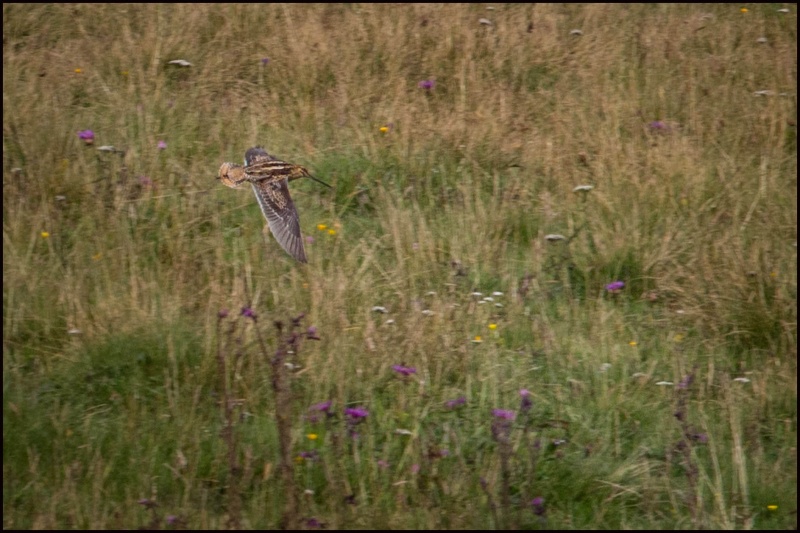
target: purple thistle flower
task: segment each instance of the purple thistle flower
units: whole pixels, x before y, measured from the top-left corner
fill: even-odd
[[[257,316],[255,312],[249,307],[243,307],[241,310],[241,316],[243,316],[247,318],[250,318],[255,320]]]
[[[265,57],[261,59],[261,62],[262,66],[266,66],[268,63],[269,65],[270,59],[267,57]]]
[[[354,408],[345,408],[344,414],[354,420],[362,419],[367,417],[369,413],[365,408],[361,407],[356,407]]]
[[[158,504],[154,501],[148,498],[142,498],[137,501],[138,504],[148,509],[152,508],[157,507]]]
[[[307,527],[311,529],[315,529],[324,527],[324,524],[317,519],[313,517],[308,519],[305,522],[306,527]]]
[[[415,463],[415,464],[412,465],[410,470],[412,474],[417,474],[420,470],[420,465]]]
[[[435,86],[435,80],[431,79],[426,79],[428,80],[423,80],[418,83],[418,87],[428,91],[432,90]]]
[[[413,367],[409,367],[401,365],[393,365],[392,368],[395,371],[404,376],[408,376],[416,373],[416,369]]]
[[[507,420],[514,420],[516,415],[515,415],[514,411],[509,410],[497,409],[492,409],[492,415],[497,418]]]
[[[531,392],[526,389],[520,389],[519,393],[521,397],[521,404],[520,409],[523,413],[527,411],[532,407]]]
[[[95,138],[94,133],[92,130],[82,130],[77,133],[79,138],[79,139],[83,140],[86,144],[92,144]]]
[[[649,123],[648,125],[651,129],[656,130],[667,130],[667,126],[663,121],[657,120]]]
[[[446,407],[450,408],[454,408],[465,404],[467,399],[463,396],[461,396],[455,399],[451,400],[450,400],[445,403]]]
[[[314,240],[313,236],[309,236],[311,235],[307,236],[306,237],[306,241],[308,244],[312,244],[314,241]]]
[[[179,519],[177,516],[173,515],[167,515],[165,518],[166,523],[169,525],[175,525],[178,523]]]
[[[306,333],[306,337],[307,339],[316,340],[321,340],[319,336],[317,334],[318,331],[316,327],[312,325],[308,327]]]
[[[622,281],[615,281],[605,285],[605,289],[610,292],[615,293],[619,291],[625,287],[625,283]]]
[[[160,150],[165,150],[167,147],[167,143],[163,140],[159,140],[157,144],[157,148]]]
[[[332,403],[333,402],[330,400],[323,402],[315,404],[316,405],[311,406],[310,410],[315,411],[328,412],[332,404]]]
[[[693,374],[689,374],[685,376],[684,376],[681,381],[677,384],[677,388],[682,389],[687,389],[692,383],[694,379],[694,375]]]
[[[543,516],[545,513],[545,501],[543,497],[539,496],[530,501],[530,505],[532,506],[534,513],[538,516]]]
[[[218,313],[218,318],[223,319],[227,317],[228,317],[229,313],[228,309],[224,309],[223,307]]]

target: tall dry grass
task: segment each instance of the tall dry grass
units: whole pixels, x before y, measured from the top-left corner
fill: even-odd
[[[780,13],[775,6],[615,5],[538,5],[533,6],[397,5],[12,5],[4,6],[4,526],[9,527],[131,527],[177,517],[172,526],[219,527],[229,523],[230,464],[219,436],[218,311],[255,308],[266,336],[269,322],[305,312],[322,339],[299,352],[291,406],[276,404],[270,392],[267,359],[245,319],[232,337],[240,415],[242,523],[246,527],[274,527],[282,522],[273,413],[293,412],[295,447],[318,446],[325,467],[297,466],[303,516],[337,527],[781,527],[792,526],[796,462],[796,12]],[[250,194],[230,192],[214,181],[217,166],[257,144],[335,184],[333,193],[310,183],[292,183],[311,264],[297,266],[262,229],[263,220]],[[341,414],[326,433],[303,420],[307,406],[326,399],[371,410],[358,442],[347,438]],[[516,407],[522,387],[535,393],[530,427],[519,420],[508,449],[489,421],[491,408]],[[654,384],[691,375],[695,375],[690,401]],[[399,380],[392,365],[415,366],[417,375]],[[524,503],[542,494],[548,512],[536,513]],[[627,284],[622,294],[609,294],[603,286],[619,278]],[[465,395],[464,411],[450,412],[443,402]],[[691,424],[679,426],[672,418],[679,401]],[[93,129],[95,144],[85,146],[75,132]],[[505,293],[486,305],[470,293]],[[136,501],[159,501],[149,517]],[[172,59],[188,59],[188,69],[168,64]],[[397,428],[412,430],[412,438],[393,436]],[[568,241],[548,242],[547,234],[563,234]],[[566,439],[566,449],[545,444]]]

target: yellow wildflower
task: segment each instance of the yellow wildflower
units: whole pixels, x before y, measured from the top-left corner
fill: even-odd
[[[125,70],[124,70],[120,72],[122,76],[127,76],[129,75],[129,71]]]
[[[636,347],[638,343],[634,340],[633,340],[628,343],[630,347]]]
[[[749,11],[746,7],[742,7],[741,9],[740,7],[740,12],[743,13],[747,13]]]
[[[381,126],[379,130],[380,132],[385,134],[386,133],[390,130],[389,129],[387,126]]]
[[[320,231],[323,231],[327,229],[327,225],[321,223],[317,225],[317,229]]]
[[[310,433],[306,435],[309,440],[316,440],[318,437],[318,435],[313,433]]]
[[[102,254],[98,252],[92,256],[92,259],[96,261],[101,259],[102,255]]]
[[[477,335],[476,335],[472,341],[474,343],[481,343],[483,342],[481,336]]]
[[[332,236],[336,234],[336,230],[332,229],[329,229],[328,232],[328,234]]]
[[[684,337],[684,335],[680,334],[676,334],[675,336],[674,334],[673,340],[674,342],[679,343],[683,341]]]
[[[44,231],[41,232],[41,236],[44,240],[45,239],[49,238],[50,234],[48,233],[50,232]]]
[[[778,505],[777,505],[772,504],[767,506],[767,509],[771,511],[775,511],[778,509]]]
[[[303,463],[304,459],[302,456],[299,455],[294,458],[294,462],[299,465]]]
[[[488,326],[489,329],[492,330],[496,330],[497,328],[497,324],[493,323],[490,323]]]
[[[82,73],[82,69],[80,68],[75,68],[74,71],[76,74],[80,74]]]

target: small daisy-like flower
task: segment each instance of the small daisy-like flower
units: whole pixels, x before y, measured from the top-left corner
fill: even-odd
[[[157,144],[157,148],[160,150],[165,150],[167,147],[167,143],[163,140],[159,140]]]
[[[45,239],[49,238],[50,235],[49,232],[45,231],[42,231],[40,234],[43,239]]]
[[[514,420],[516,415],[515,415],[514,411],[501,409],[492,409],[492,415],[496,418],[507,420]]]
[[[582,192],[585,193],[589,192],[589,191],[593,190],[594,186],[590,185],[578,185],[580,186],[576,186],[573,190],[573,192],[578,193]]]
[[[321,224],[317,224],[317,228],[319,231],[323,231],[327,229],[327,225],[325,224],[319,223]]]
[[[481,337],[482,336],[476,335],[472,341],[472,342],[476,344],[480,343],[484,342],[483,341]]]
[[[655,384],[655,385],[660,386],[672,386],[673,384],[673,382],[665,381],[660,381]]]
[[[167,63],[170,64],[176,65],[182,67],[189,67],[193,64],[186,60],[182,59],[178,59],[176,60],[172,60]]]
[[[496,330],[497,328],[497,324],[493,323],[490,323],[488,326],[489,329],[492,330]]]
[[[412,374],[416,374],[416,367],[409,367],[401,365],[393,365],[392,368],[394,371],[404,376],[408,376]]]

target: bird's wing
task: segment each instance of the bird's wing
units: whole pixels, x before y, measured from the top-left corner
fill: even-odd
[[[253,189],[263,214],[267,220],[271,231],[282,248],[300,262],[307,263],[300,227],[298,213],[289,194],[287,179],[272,182],[264,181],[252,182]]]
[[[261,146],[257,146],[251,148],[246,151],[245,158],[245,165],[250,166],[260,162],[267,161],[273,161],[276,159],[267,153]]]

